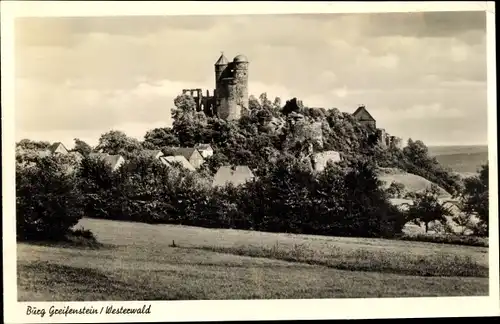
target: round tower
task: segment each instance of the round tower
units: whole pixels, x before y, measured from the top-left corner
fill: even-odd
[[[216,89],[220,79],[228,65],[228,60],[227,60],[222,51],[221,55],[215,64],[215,73]]]
[[[247,58],[243,55],[237,55],[233,61],[233,75],[234,81],[229,98],[230,101],[229,106],[230,106],[228,119],[239,119],[243,115],[244,111],[248,109],[248,67],[249,63]]]

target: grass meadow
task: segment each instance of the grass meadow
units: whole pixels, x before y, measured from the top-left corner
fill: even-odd
[[[85,218],[78,224],[94,232],[102,246],[67,246],[17,243],[18,301],[29,301],[165,300],[240,299],[360,298],[365,297],[480,296],[488,295],[488,248],[395,240],[328,237],[220,229],[209,229],[184,226],[160,225],[91,219]]]

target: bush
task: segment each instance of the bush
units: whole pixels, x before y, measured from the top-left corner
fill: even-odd
[[[453,215],[449,208],[445,207],[439,200],[439,187],[433,185],[423,192],[414,194],[414,201],[407,211],[407,220],[419,224],[421,221],[425,226],[425,232],[427,233],[429,229],[429,223],[437,221],[443,225],[447,223],[446,216],[451,216]]]
[[[86,217],[107,218],[114,218],[115,211],[113,209],[115,202],[120,201],[118,189],[119,179],[113,172],[108,164],[101,159],[97,158],[85,157],[82,161],[77,172],[78,180],[78,189],[82,196],[83,211]]]
[[[392,198],[403,198],[405,195],[405,188],[404,184],[394,181],[393,181],[386,190],[387,194]]]
[[[331,164],[319,175],[315,175],[303,164],[292,156],[283,156],[257,179],[239,187],[229,185],[213,188],[202,181],[197,173],[165,166],[153,159],[139,158],[127,161],[117,173],[113,174],[101,169],[82,164],[80,175],[86,174],[87,179],[83,180],[87,210],[96,209],[95,217],[100,217],[152,223],[166,223],[218,228],[250,229],[265,231],[328,235],[393,236],[401,231],[403,218],[397,209],[389,204],[371,167],[363,164],[353,165],[350,170]],[[96,201],[101,203],[97,209]]]
[[[485,165],[482,165],[478,175],[476,176],[464,179],[464,187],[460,197],[464,212],[468,214],[475,215],[480,219],[480,223],[476,226],[475,230],[478,235],[487,236],[488,234],[489,212],[489,166],[487,162]]]
[[[72,227],[77,224],[83,215],[80,195],[76,186],[76,177],[74,172],[70,172],[59,156],[37,157],[33,165],[29,167],[17,166],[16,171],[16,204],[17,236],[18,240],[62,240],[70,232]]]

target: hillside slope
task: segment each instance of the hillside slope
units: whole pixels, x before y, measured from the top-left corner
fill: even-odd
[[[379,168],[377,172],[379,180],[383,181],[385,187],[388,187],[393,181],[401,183],[405,186],[405,190],[408,192],[419,192],[423,191],[428,188],[434,183],[420,176],[410,173],[404,171],[399,169],[393,168]],[[440,187],[440,198],[450,198],[451,196],[447,191]]]

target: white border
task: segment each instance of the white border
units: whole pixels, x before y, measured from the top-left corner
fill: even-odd
[[[488,127],[490,174],[490,188],[497,188],[496,82],[494,2],[304,2],[115,2],[53,1],[35,2],[1,1],[2,108],[3,216],[4,311],[6,323],[80,322],[185,321],[261,320],[298,319],[370,318],[487,316],[500,315],[498,239],[498,192],[492,189],[490,203],[490,256],[490,297],[352,299],[264,300],[195,301],[147,302],[152,305],[150,315],[116,315],[110,316],[98,315],[46,317],[25,316],[26,306],[45,307],[70,305],[74,308],[86,305],[96,308],[109,305],[142,307],[145,302],[119,302],[17,303],[16,270],[15,209],[14,189],[14,169],[14,82],[13,25],[14,17],[29,16],[89,16],[132,15],[189,15],[238,14],[343,13],[443,11],[487,11]]]

